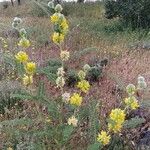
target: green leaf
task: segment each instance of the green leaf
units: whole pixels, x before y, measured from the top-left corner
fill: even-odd
[[[69,139],[74,129],[74,127],[70,125],[69,125],[65,126],[65,127],[63,131],[63,138],[65,144]]]
[[[87,150],[100,150],[101,148],[101,144],[99,142],[95,142],[95,143],[90,145]]]
[[[131,120],[127,120],[124,124],[124,128],[128,128],[126,129],[131,128],[135,128],[139,126],[140,125],[145,122],[145,119],[143,118],[136,117],[134,118],[129,119]]]

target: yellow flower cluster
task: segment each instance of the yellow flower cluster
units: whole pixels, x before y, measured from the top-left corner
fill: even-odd
[[[53,36],[52,37],[54,43],[57,44],[58,44],[64,41],[64,35],[60,33],[54,32]]]
[[[78,76],[80,80],[77,84],[77,88],[79,88],[82,92],[87,93],[89,91],[90,87],[90,85],[88,81],[86,79],[85,81],[86,73],[86,72],[82,70],[80,70],[78,74]]]
[[[114,109],[111,111],[109,118],[110,116],[110,122],[108,123],[108,127],[110,131],[112,131],[116,133],[121,131],[122,126],[125,120],[125,115],[126,117],[125,111],[118,108]]]
[[[87,93],[89,90],[90,86],[89,82],[85,80],[80,80],[82,81],[78,82],[77,86],[82,92]]]
[[[77,106],[81,106],[82,102],[82,97],[79,95],[81,94],[75,93],[71,96],[70,100],[70,104],[73,105]]]
[[[124,100],[125,104],[133,110],[137,109],[138,107],[139,109],[139,105],[138,102],[134,96],[131,96],[129,97]]]
[[[61,15],[62,7],[59,3],[59,5],[56,5],[55,11],[56,11],[50,18],[51,21],[54,25],[54,32],[52,36],[52,39],[55,44],[59,44],[63,42],[66,34],[68,30],[69,26],[68,27],[68,23],[66,19],[62,13]]]
[[[107,132],[102,130],[101,133],[98,134],[97,141],[101,143],[105,146],[105,145],[109,144],[111,138],[110,135],[107,134]]]
[[[30,75],[33,75],[35,72],[36,68],[36,64],[33,62],[28,62],[27,64],[26,62],[25,69],[26,73]]]
[[[58,23],[60,18],[59,14],[57,13],[53,14],[50,18],[51,18],[51,22],[54,23]]]
[[[18,46],[20,46],[26,48],[27,48],[31,45],[29,40],[24,37],[22,38],[21,38],[18,44]]]
[[[18,52],[15,56],[16,60],[20,62],[21,63],[26,63],[28,60],[29,59],[27,53],[22,51]]]

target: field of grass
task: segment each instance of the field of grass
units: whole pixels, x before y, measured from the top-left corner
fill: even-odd
[[[0,103],[0,149],[5,150],[75,150],[96,150],[100,149],[109,150],[140,150],[149,148],[149,126],[150,116],[149,106],[150,102],[149,100],[150,68],[150,31],[143,29],[137,29],[133,31],[130,27],[124,28],[117,18],[110,20],[105,18],[105,8],[102,2],[80,4],[70,3],[63,3],[63,13],[68,21],[69,25],[69,30],[63,43],[61,46],[63,50],[67,50],[70,54],[68,62],[62,63],[60,59],[60,47],[52,41],[53,25],[50,20],[51,13],[47,5],[47,1],[35,2],[34,0],[22,2],[22,5],[13,7],[9,5],[6,10],[0,4],[0,37],[4,38],[8,46],[6,46],[1,39],[0,44],[1,55],[0,56],[1,65],[0,76],[0,94],[1,98]],[[105,146],[97,142],[97,137],[101,130],[107,130],[108,118],[111,110],[117,108],[124,109],[124,100],[127,96],[135,96],[141,106],[135,110],[131,110],[125,107],[126,112],[126,120],[124,126],[120,133],[115,134],[111,131],[107,134],[111,134],[111,142]],[[79,92],[85,100],[79,108],[75,108],[67,104],[61,102],[61,97],[64,91],[71,93],[77,92],[76,84],[79,80],[77,73],[81,70],[85,64],[89,64],[93,70],[86,77],[90,84],[90,90],[86,93]],[[22,64],[18,66],[15,61],[14,56],[20,51],[25,51],[29,56],[32,61],[36,63],[37,70],[33,77],[34,81],[32,85],[26,86],[22,85],[21,79],[24,72],[22,72]],[[18,46],[17,44],[20,39],[17,32],[12,29],[12,24],[14,17],[18,17],[23,20],[19,28],[24,28],[27,32],[27,37],[31,42],[31,46],[25,49]],[[139,76],[144,76],[147,85],[146,89],[142,90],[136,89],[132,95],[126,91],[126,87],[130,84],[134,84],[137,88],[137,80]],[[66,85],[62,88],[57,87],[55,81],[57,77],[57,69],[62,66],[65,68]],[[67,120],[72,114],[78,118],[78,127],[67,126]],[[105,60],[109,61],[106,64],[99,67]]]

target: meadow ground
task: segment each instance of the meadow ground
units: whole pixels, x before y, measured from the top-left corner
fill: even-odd
[[[103,73],[103,77],[96,82],[92,83],[92,88],[87,96],[87,103],[90,97],[94,98],[98,100],[102,103],[102,107],[101,111],[105,116],[109,113],[111,109],[118,105],[118,101],[120,101],[124,96],[124,90],[126,86],[130,83],[137,84],[137,77],[140,75],[144,76],[149,86],[150,82],[150,68],[149,70],[150,62],[150,45],[147,44],[150,40],[150,37],[147,30],[142,29],[138,29],[133,31],[129,28],[123,28],[119,22],[118,23],[118,18],[111,20],[106,19],[104,15],[104,9],[102,3],[90,3],[88,4],[68,4],[64,6],[64,14],[66,14],[69,21],[70,29],[65,42],[64,48],[70,52],[72,57],[67,64],[70,68],[79,70],[85,63],[91,64],[95,64],[102,59],[107,58],[108,60],[108,65],[104,68]],[[46,62],[54,58],[59,58],[59,52],[58,47],[53,44],[50,39],[51,32],[53,32],[49,17],[48,18],[44,11],[44,16],[42,11],[39,15],[39,12],[34,4],[29,5],[25,4],[20,5],[22,6],[17,6],[13,7],[9,6],[6,10],[1,8],[0,19],[0,35],[5,37],[11,28],[11,24],[15,16],[21,17],[23,21],[23,27],[26,28],[29,35],[29,38],[32,42],[32,48],[29,48],[27,51],[31,57],[39,66],[43,67],[47,65]],[[58,96],[58,92],[50,82],[47,82],[47,77],[41,77],[42,80],[45,80],[47,92],[54,96]],[[134,137],[135,139],[139,137],[141,133],[138,131],[142,131],[139,128],[135,131],[131,131],[137,133],[137,137]],[[149,91],[147,91],[143,99],[147,100],[149,96]],[[141,128],[149,124],[149,118],[147,117],[147,121]],[[13,49],[9,50],[14,53]],[[73,89],[68,88],[71,92]],[[150,112],[147,112],[147,116]]]

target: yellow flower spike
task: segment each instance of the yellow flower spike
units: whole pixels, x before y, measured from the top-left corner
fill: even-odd
[[[24,75],[23,80],[22,78],[23,82],[23,85],[27,86],[28,85],[32,84],[33,82],[33,76],[32,75],[30,76]]]
[[[52,39],[55,44],[59,44],[64,41],[64,35],[56,32],[55,31],[52,37]]]
[[[28,61],[28,59],[29,59],[27,54],[26,53],[26,52],[21,51],[19,52],[15,55],[16,60],[22,63],[24,63]]]
[[[121,124],[124,123],[126,114],[125,114],[124,110],[119,109],[121,108],[117,108],[112,110],[110,115],[110,119],[116,122]]]
[[[70,104],[73,105],[77,106],[81,106],[82,102],[82,97],[77,93],[75,93],[71,96],[70,100]]]
[[[122,124],[118,123],[113,123],[115,124],[108,123],[108,129],[109,131],[113,131],[115,133],[121,132],[122,126]]]
[[[36,69],[36,64],[33,62],[28,62],[27,64],[26,62],[25,69],[26,73],[29,74],[34,74]]]
[[[51,20],[52,23],[57,23],[58,22],[60,18],[58,14],[59,13],[57,13],[53,14],[50,18],[51,18]]]
[[[138,102],[134,96],[130,96],[132,97],[129,97],[124,100],[125,104],[133,110],[137,109],[138,107],[139,109],[139,105]]]
[[[103,144],[104,146],[109,144],[111,138],[110,135],[107,134],[107,132],[102,130],[101,133],[98,134],[97,141]]]
[[[69,27],[69,26],[66,19],[64,17],[60,25],[60,26],[65,33],[68,29]]]
[[[90,85],[88,81],[84,80],[83,80],[79,82],[78,82],[77,86],[82,92],[87,93],[89,91]]]
[[[23,38],[19,41],[18,46],[20,46],[26,48],[27,48],[31,45],[29,40],[25,38]]]

